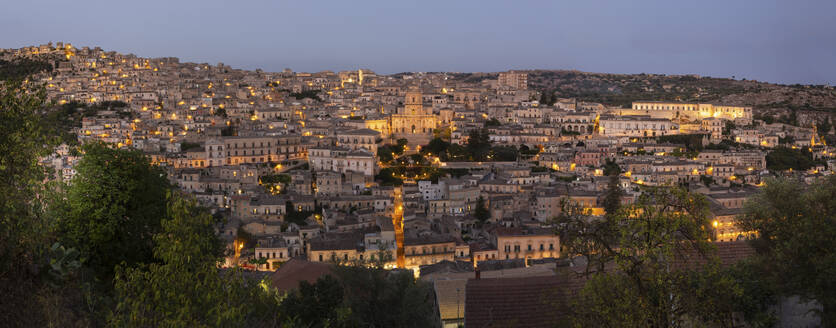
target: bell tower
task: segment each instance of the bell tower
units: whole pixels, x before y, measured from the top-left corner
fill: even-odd
[[[407,92],[405,98],[405,103],[404,114],[409,115],[421,115],[425,114],[423,108],[422,93],[416,89],[412,89]]]

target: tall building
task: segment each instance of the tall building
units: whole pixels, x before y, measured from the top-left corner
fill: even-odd
[[[527,82],[528,74],[512,71],[505,72],[499,73],[498,82],[499,87],[509,87],[518,90],[527,90]]]

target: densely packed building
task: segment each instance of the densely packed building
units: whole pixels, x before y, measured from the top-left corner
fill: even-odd
[[[154,164],[165,167],[173,183],[228,220],[218,231],[232,245],[242,229],[257,239],[255,248],[242,251],[240,257],[268,260],[257,269],[274,269],[293,257],[304,257],[311,261],[385,261],[392,267],[397,262],[383,253],[396,253],[410,269],[450,261],[486,262],[520,259],[527,261],[560,257],[560,242],[550,230],[550,222],[569,203],[577,204],[597,216],[603,213],[603,196],[610,179],[603,174],[607,165],[617,164],[621,171],[616,180],[624,191],[623,204],[636,200],[643,186],[680,185],[705,195],[710,200],[718,240],[745,239],[749,232],[737,230],[732,218],[739,213],[745,199],[755,193],[768,173],[766,155],[779,144],[807,149],[827,160],[834,154],[813,129],[754,121],[752,108],[719,104],[642,101],[623,108],[560,98],[552,105],[538,103],[539,91],[529,89],[525,71],[500,72],[496,78],[469,82],[445,73],[412,73],[386,76],[367,70],[316,73],[247,71],[220,64],[181,63],[177,58],[149,58],[60,43],[4,51],[4,56],[58,55],[62,58],[51,73],[38,75],[28,83],[44,83],[51,101],[88,114],[74,131],[80,142],[100,141],[145,152]],[[70,183],[78,157],[66,144],[44,161],[55,168],[59,177]],[[472,137],[485,138],[491,148],[482,159],[462,153],[477,142]],[[426,152],[436,138],[448,147],[445,154]],[[807,172],[809,179],[830,172],[829,164]],[[499,158],[502,150],[516,152],[509,158]],[[481,207],[489,214],[476,215]]]

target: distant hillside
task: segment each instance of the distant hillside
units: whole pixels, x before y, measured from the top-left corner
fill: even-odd
[[[49,72],[54,68],[52,63],[55,59],[44,56],[39,56],[33,59],[31,58],[15,58],[8,60],[4,59],[0,55],[0,81],[9,80],[21,80],[32,74],[46,71]]]
[[[529,72],[529,86],[533,89],[544,91],[553,91],[559,97],[576,97],[583,100],[627,107],[635,100],[669,100],[711,102],[750,106],[760,109],[771,108],[793,110],[836,110],[836,91],[833,86],[783,85],[747,80],[736,80],[725,78],[702,77],[695,75],[619,74],[589,73],[575,71],[556,71],[536,70]]]

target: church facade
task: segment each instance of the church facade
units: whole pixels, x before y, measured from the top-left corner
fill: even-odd
[[[404,100],[404,105],[397,108],[396,112],[389,115],[385,121],[381,120],[366,120],[366,128],[380,132],[381,136],[392,141],[403,138],[408,140],[408,144],[413,145],[425,145],[433,138],[433,130],[437,128],[438,124],[438,120],[437,116],[433,114],[431,106],[424,106],[423,101],[423,96],[420,90],[416,88],[411,88],[406,94]]]

